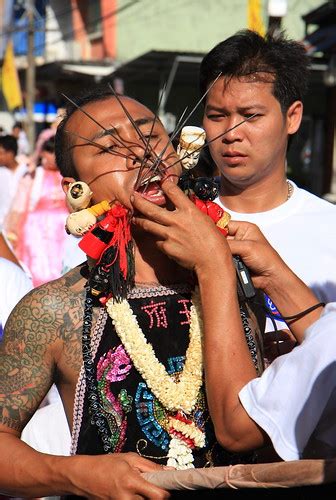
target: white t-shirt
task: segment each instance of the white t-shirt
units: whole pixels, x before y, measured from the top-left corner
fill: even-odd
[[[4,221],[5,217],[10,209],[15,195],[16,194],[19,182],[23,175],[27,172],[27,168],[26,164],[20,163],[14,171],[12,171],[6,167],[2,166],[0,168],[0,225],[2,225]]]
[[[66,273],[78,265],[86,261],[87,257],[85,253],[79,248],[78,244],[82,238],[78,238],[71,234],[67,236],[65,241],[63,261],[62,264],[62,275]]]
[[[70,455],[71,436],[68,424],[61,400],[57,400],[37,410],[30,421],[25,427],[22,432],[21,439],[28,444],[34,449],[43,453],[66,456]]]
[[[277,358],[263,373],[260,377],[252,380],[240,391],[239,396],[241,402],[249,416],[268,434],[278,455],[284,460],[297,460],[303,458],[324,458],[336,456],[336,303],[330,303],[326,307],[320,319],[307,330],[303,342],[292,351]]]
[[[218,198],[214,201],[230,213],[232,220],[252,222],[257,225],[270,243],[276,250],[291,269],[316,293],[320,300],[325,302],[336,301],[336,205],[326,201],[298,187],[291,181],[294,189],[291,197],[283,204],[269,211],[257,213],[239,213],[225,208]]]
[[[20,267],[8,260],[0,257],[0,276],[1,280],[0,295],[0,339],[2,336],[4,327],[10,313],[14,307],[20,300],[25,295],[33,288],[32,281],[24,271]]]

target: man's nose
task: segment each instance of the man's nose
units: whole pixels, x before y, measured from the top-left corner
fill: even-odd
[[[242,139],[243,131],[241,127],[240,123],[242,120],[237,117],[229,117],[227,121],[226,122],[227,127],[223,134],[222,139],[223,143],[231,143],[237,141],[241,141]]]
[[[146,157],[149,155],[145,154],[145,147],[139,146],[133,146],[127,151],[126,166],[128,170],[139,168],[140,165],[145,162],[145,155]]]

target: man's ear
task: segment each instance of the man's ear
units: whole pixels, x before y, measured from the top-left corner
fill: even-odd
[[[300,101],[294,101],[288,109],[286,114],[287,118],[287,131],[289,135],[295,134],[299,128],[302,120],[303,110],[303,103]]]
[[[77,180],[71,177],[63,177],[61,182],[62,186],[62,188],[65,194],[67,193],[69,188],[70,184],[76,181]]]

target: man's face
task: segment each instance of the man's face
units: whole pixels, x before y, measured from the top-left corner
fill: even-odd
[[[65,128],[73,145],[70,152],[80,179],[88,184],[93,192],[93,202],[99,202],[105,199],[109,201],[118,201],[127,207],[131,208],[130,197],[134,190],[143,158],[145,156],[147,138],[151,133],[150,146],[146,153],[149,158],[144,164],[141,177],[145,184],[136,188],[145,198],[154,203],[161,205],[165,204],[166,200],[160,187],[162,179],[169,178],[177,183],[181,168],[179,163],[169,167],[179,159],[172,146],[168,147],[163,155],[160,171],[152,172],[150,167],[155,159],[152,151],[159,155],[168,142],[168,136],[162,124],[157,119],[153,127],[154,114],[141,104],[129,98],[122,97],[122,102],[144,136],[143,141],[125,113],[117,99],[113,96],[104,100],[87,104],[82,108],[103,126],[100,126],[79,110],[71,116]],[[71,136],[71,131],[110,150],[106,152],[98,146],[90,144],[86,141],[75,136]],[[146,182],[147,178],[153,178],[151,183]],[[104,127],[110,132],[105,132]]]
[[[55,154],[55,153],[43,150],[40,155],[41,157],[41,163],[43,167],[47,170],[58,170],[56,163]]]
[[[12,130],[12,135],[16,138],[18,139],[20,132],[20,128],[16,127],[13,127]]]
[[[5,149],[1,146],[0,147],[0,166],[9,166],[10,164],[14,159],[14,153]]]
[[[236,125],[245,119],[256,113],[255,117],[219,138],[209,145],[210,152],[223,178],[234,185],[241,187],[245,187],[268,177],[272,178],[280,172],[284,172],[288,133],[293,133],[298,129],[293,126],[290,116],[291,107],[284,117],[280,105],[272,93],[273,82],[253,80],[251,76],[249,79],[233,79],[226,84],[224,78],[220,78],[209,91],[206,100],[203,125],[206,131],[208,141]]]

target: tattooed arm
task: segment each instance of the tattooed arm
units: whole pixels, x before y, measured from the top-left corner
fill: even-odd
[[[165,492],[143,480],[139,472],[161,469],[158,465],[131,453],[101,456],[85,456],[63,457],[44,454],[37,452],[20,440],[20,432],[39,406],[56,377],[67,386],[74,387],[81,362],[81,347],[80,340],[83,305],[83,281],[77,271],[71,271],[65,277],[35,289],[23,298],[13,311],[6,325],[4,340],[0,347],[0,455],[2,459],[0,470],[0,492],[15,497],[38,497],[56,495],[72,494],[93,498],[115,498],[139,496],[149,498],[165,498]],[[71,394],[70,394],[66,399],[71,400]]]

